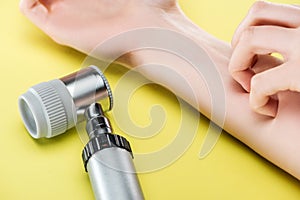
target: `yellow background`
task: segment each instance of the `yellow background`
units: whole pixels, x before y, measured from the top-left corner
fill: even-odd
[[[0,150],[1,154],[0,175],[0,199],[73,199],[94,199],[87,175],[84,171],[81,159],[81,152],[84,146],[75,130],[50,140],[34,140],[27,133],[20,119],[17,106],[17,98],[31,86],[40,82],[60,77],[79,68],[85,56],[69,48],[63,47],[56,44],[20,14],[17,0],[2,1],[0,9],[0,46],[1,63],[0,82],[1,99],[0,108]],[[224,132],[210,156],[200,161],[198,155],[208,122],[204,120],[199,123],[200,127],[195,139],[183,156],[171,165],[154,172],[139,175],[146,199],[290,199],[300,199],[300,182],[268,162]],[[195,22],[208,32],[224,40],[229,41],[235,29],[244,16],[254,0],[181,0],[180,2],[186,14]],[[145,149],[154,150],[170,140],[173,136],[167,135],[173,132],[172,125],[177,123],[180,119],[180,110],[175,96],[154,85],[141,88],[134,96],[129,108],[133,119],[136,123],[145,124],[149,123],[149,110],[152,104],[160,103],[164,106],[168,117],[164,128],[158,137],[147,140],[140,140],[129,138],[134,149],[138,152],[145,152]],[[113,87],[121,74],[123,70],[112,70],[106,73]],[[277,0],[283,3],[299,3],[295,0]],[[123,134],[114,122],[116,132]],[[191,119],[197,115],[191,111]]]

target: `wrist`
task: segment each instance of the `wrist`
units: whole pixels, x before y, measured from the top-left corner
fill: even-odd
[[[220,58],[224,60],[221,61],[223,65],[225,59],[227,63],[231,55],[231,50],[228,44],[215,38],[200,28],[198,26],[185,16],[183,12],[178,8],[167,12],[167,11],[159,9],[157,12],[160,20],[153,26],[144,26],[144,28],[149,28],[149,27],[165,29],[167,30],[176,32],[188,38],[193,41],[199,46],[203,49],[217,62],[219,62]],[[164,53],[161,51],[138,50],[127,54],[118,59],[118,62],[130,68],[142,65],[146,63],[152,62],[159,63],[174,63],[174,60],[170,56],[165,58],[163,62],[162,60],[164,57]]]

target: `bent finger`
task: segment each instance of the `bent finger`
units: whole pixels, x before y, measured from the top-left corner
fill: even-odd
[[[257,74],[267,70],[273,68],[282,64],[283,62],[282,60],[271,55],[257,55],[257,60],[251,68],[254,73]]]
[[[292,5],[283,4],[279,4],[261,1],[256,1],[251,8],[245,18],[236,30],[232,40],[232,45],[234,48],[237,44],[244,30],[251,26],[272,25],[290,28],[296,28],[300,26],[300,17],[296,17],[300,15],[300,8]]]
[[[254,76],[251,81],[250,104],[251,108],[258,113],[270,116],[275,116],[277,108],[273,100],[270,104],[270,96],[274,95],[281,91],[285,91],[288,90],[300,92],[300,81],[298,77],[297,73],[295,73],[294,67],[290,67],[291,63],[285,63],[280,66],[272,69],[267,70],[261,73]]]
[[[234,72],[234,77],[247,92],[250,92],[251,84],[251,80],[254,75],[273,68],[278,66],[282,64],[282,62],[281,60],[270,55],[257,55],[252,65],[251,64],[251,69],[249,69],[235,73]]]
[[[290,30],[285,28],[270,26],[262,26],[258,27],[251,27],[246,30],[243,34],[241,39],[236,47],[233,52],[231,59],[229,63],[229,71],[233,78],[242,85],[244,89],[248,91],[249,80],[242,77],[249,77],[249,70],[253,65],[253,58],[257,55],[267,55],[271,53],[277,52],[281,54],[285,57],[287,57],[287,52],[289,52],[292,44],[290,44],[289,32]]]

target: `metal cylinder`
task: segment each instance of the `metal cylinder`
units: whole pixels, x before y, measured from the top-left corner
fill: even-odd
[[[139,200],[144,199],[143,195],[137,176],[133,162],[133,158],[129,142],[123,137],[112,133],[112,130],[108,119],[104,116],[100,104],[93,104],[89,107],[88,107],[85,114],[87,122],[86,129],[90,139],[83,151],[82,155],[86,171],[88,172],[90,180],[94,193],[95,198],[98,200]]]
[[[135,170],[130,153],[123,149],[112,147],[114,148],[109,148],[99,151],[92,156],[87,164],[87,169],[92,187],[94,193],[95,199],[100,200],[116,200],[114,199],[123,200],[139,200],[144,199],[143,196],[138,179],[136,175]]]
[[[82,69],[79,71],[73,73],[59,79],[65,84],[65,85],[71,96],[73,101],[76,108],[77,116],[78,121],[84,121],[84,113],[87,107],[91,104],[98,101],[101,104],[104,111],[108,111],[112,109],[113,105],[113,101],[112,94],[109,84],[107,80],[103,74],[98,68],[94,66],[90,66],[90,67]]]
[[[19,97],[19,110],[25,126],[32,137],[37,138],[44,138],[42,137],[50,138],[63,133],[76,125],[76,123],[84,120],[84,111],[91,103],[99,101],[103,106],[104,110],[107,111],[111,109],[113,105],[112,93],[109,85],[106,79],[100,70],[94,66],[90,66],[90,67],[82,69],[77,72],[71,74],[60,79],[56,79],[38,84],[32,87],[25,93]]]

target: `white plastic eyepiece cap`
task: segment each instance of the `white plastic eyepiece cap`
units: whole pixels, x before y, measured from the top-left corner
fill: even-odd
[[[107,111],[111,110],[113,105],[113,99],[110,87],[103,73],[95,66],[89,66],[59,79],[41,83],[32,87],[24,94],[19,97],[19,108],[24,124],[31,136],[38,139],[43,137],[50,138],[56,136],[65,132],[69,129],[75,126],[78,121],[84,121],[84,112],[89,105],[95,102],[100,102],[106,112]]]
[[[30,88],[27,92],[20,96],[18,101],[20,113],[26,128],[32,137],[37,139],[45,137],[50,138],[65,132],[76,124],[77,118],[75,106],[72,97],[66,87],[64,83],[60,80],[56,79],[48,82],[44,82],[34,86]]]

